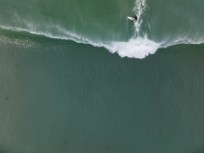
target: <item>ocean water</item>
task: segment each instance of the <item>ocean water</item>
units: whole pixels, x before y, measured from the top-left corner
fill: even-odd
[[[0,153],[53,153],[57,152],[64,153],[136,153],[204,153],[204,98],[203,94],[204,88],[204,23],[203,19],[204,9],[204,0],[178,0],[164,1],[156,0],[152,1],[148,0],[106,0],[102,1],[96,0],[60,0],[56,1],[52,0],[26,0],[0,0]],[[127,20],[127,16],[135,14],[138,16],[138,22],[134,23]]]

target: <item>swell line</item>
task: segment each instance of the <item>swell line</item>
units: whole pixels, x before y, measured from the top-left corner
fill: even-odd
[[[65,29],[58,26],[56,26],[57,31],[64,34],[62,35],[54,35],[51,33],[47,33],[40,31],[33,31],[29,29],[20,28],[8,26],[9,27],[4,26],[0,26],[1,29],[9,30],[19,32],[26,32],[35,35],[44,36],[48,38],[63,40],[69,40],[73,41],[77,43],[87,44],[91,45],[95,47],[101,47],[106,49],[110,51],[109,52],[113,53],[117,53],[122,57],[137,58],[141,59],[151,54],[155,53],[158,48],[159,48],[160,44],[157,43],[152,41],[147,38],[137,37],[139,38],[131,38],[130,40],[122,42],[113,41],[109,42],[95,42],[91,40],[86,38],[70,32]]]

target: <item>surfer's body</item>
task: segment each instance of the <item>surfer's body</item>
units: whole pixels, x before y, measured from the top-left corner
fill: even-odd
[[[133,17],[135,20],[136,22],[137,20],[138,19],[136,15],[135,15]]]

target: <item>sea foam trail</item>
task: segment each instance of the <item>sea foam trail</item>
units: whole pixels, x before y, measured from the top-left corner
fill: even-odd
[[[135,3],[135,5],[133,9],[133,13],[135,13],[138,19],[137,20],[134,25],[135,25],[135,30],[136,36],[139,35],[141,35],[140,30],[141,32],[141,28],[143,21],[143,19],[142,18],[146,9],[146,0],[136,0]]]

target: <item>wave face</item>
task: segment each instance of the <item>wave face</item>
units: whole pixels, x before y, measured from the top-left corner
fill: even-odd
[[[56,39],[72,40],[78,43],[90,44],[96,47],[104,47],[113,53],[117,53],[122,57],[139,58],[143,58],[150,54],[154,54],[158,48],[167,47],[178,44],[200,44],[204,42],[204,21],[202,20],[204,12],[203,8],[204,4],[204,0],[198,0],[194,1],[190,0],[180,0],[162,1],[156,0],[152,1],[148,0],[110,0],[101,1],[97,0],[86,0],[82,1],[76,0],[60,0],[56,1],[52,0],[45,0],[41,1],[37,0],[18,0],[18,4],[13,0],[0,0],[0,28],[4,30],[8,30],[20,32],[26,32],[37,35],[40,35]],[[127,20],[127,16],[134,14],[138,15],[138,22],[134,23]]]

